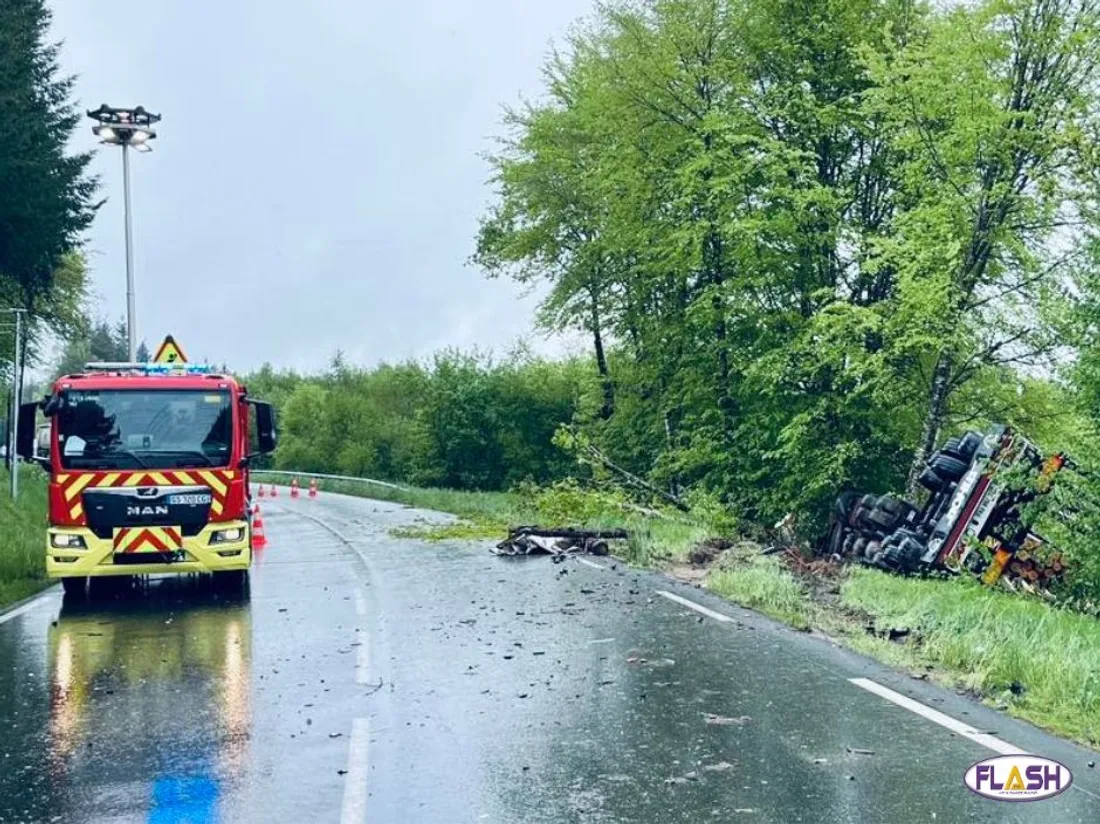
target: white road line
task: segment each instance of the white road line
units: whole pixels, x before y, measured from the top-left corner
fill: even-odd
[[[590,567],[601,570],[605,570],[606,568],[600,564],[590,560],[586,558],[578,557],[577,561]]]
[[[369,638],[366,632],[360,632],[357,637],[360,644],[357,648],[356,684],[368,684],[369,662]]]
[[[348,761],[340,822],[344,824],[362,824],[366,817],[369,737],[369,719],[365,718],[354,718],[349,748]]]
[[[48,598],[52,596],[51,592],[48,590],[37,596],[20,606],[0,615],[0,625],[1,625],[37,608]]]
[[[935,723],[957,734],[982,745],[1002,755],[1020,754],[1026,751],[991,734],[980,731],[922,703],[866,678],[850,678],[850,682],[895,704]]]
[[[656,590],[657,594],[667,599],[720,622],[734,622],[733,618],[710,609],[700,604],[667,591],[661,590]]]
[[[366,602],[363,592],[359,587],[354,590],[355,606],[357,615],[361,616],[365,616],[367,611]]]

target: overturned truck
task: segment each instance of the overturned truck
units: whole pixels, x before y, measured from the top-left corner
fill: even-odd
[[[969,571],[990,585],[1002,580],[1007,586],[1046,591],[1061,581],[1065,567],[1061,557],[1022,518],[1022,507],[1049,490],[1057,473],[1073,465],[1063,453],[1044,458],[1036,446],[1011,428],[996,426],[984,433],[972,431],[950,439],[930,457],[918,481],[929,493],[923,505],[894,495],[844,493],[837,499],[824,549],[830,554],[901,573],[944,571],[955,573]]]

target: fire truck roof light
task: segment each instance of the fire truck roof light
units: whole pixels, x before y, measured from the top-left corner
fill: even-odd
[[[211,374],[211,369],[209,365],[199,364],[145,363],[141,362],[93,362],[85,364],[85,371],[110,372],[139,372],[148,375],[186,375]]]

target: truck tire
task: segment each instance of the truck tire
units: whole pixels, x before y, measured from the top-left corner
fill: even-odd
[[[921,485],[933,492],[938,492],[942,490],[946,487],[947,481],[937,473],[934,469],[929,466],[919,476],[918,481]]]
[[[228,593],[237,594],[243,593],[247,591],[249,582],[248,570],[231,570],[229,571],[220,571],[212,573],[214,588],[219,591]]]
[[[860,528],[864,523],[864,516],[873,508],[876,497],[872,495],[868,494],[861,497],[851,509],[848,516],[848,525],[854,528]]]
[[[88,577],[68,577],[61,579],[61,582],[66,598],[75,600],[82,599],[86,596],[87,592]]]
[[[853,508],[857,503],[861,497],[858,493],[852,492],[843,492],[836,500],[834,504],[834,513],[837,520],[842,522],[846,522]]]
[[[932,455],[928,465],[938,475],[948,481],[957,481],[963,476],[969,467],[969,463],[953,456],[940,451]]]
[[[864,556],[867,561],[874,563],[876,557],[880,556],[882,552],[882,545],[880,541],[872,540],[867,543],[864,552]]]
[[[959,438],[959,445],[954,453],[955,455],[968,463],[972,461],[983,440],[981,433],[974,431],[967,431],[964,435]]]

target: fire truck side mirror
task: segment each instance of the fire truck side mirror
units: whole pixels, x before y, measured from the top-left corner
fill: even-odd
[[[269,403],[257,401],[251,401],[256,410],[257,438],[259,453],[266,454],[274,451],[277,444],[277,439],[274,407]]]
[[[21,404],[19,408],[18,427],[18,438],[16,446],[16,453],[26,461],[36,460],[35,446],[37,434],[37,413],[40,405],[36,402]]]

